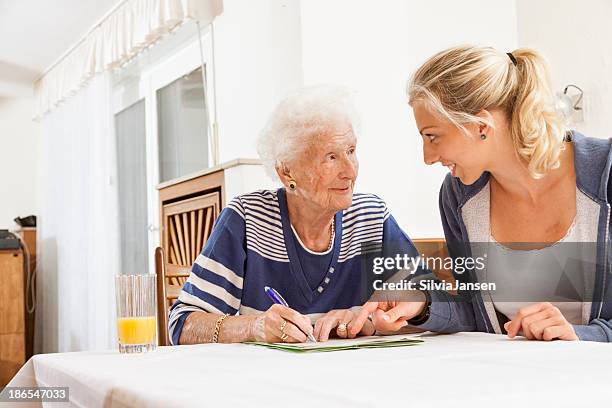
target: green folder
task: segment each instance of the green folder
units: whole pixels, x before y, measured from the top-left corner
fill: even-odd
[[[278,343],[248,342],[244,344],[262,346],[267,348],[297,353],[328,352],[347,350],[362,349],[384,348],[401,347],[417,345],[424,341],[417,335],[411,335],[375,336],[362,337],[354,339],[333,339],[326,342],[320,342],[314,343],[310,342],[304,343]]]

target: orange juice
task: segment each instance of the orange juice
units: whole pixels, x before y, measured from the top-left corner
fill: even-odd
[[[155,316],[147,316],[145,317],[130,317],[118,318],[117,323],[117,329],[119,341],[122,344],[155,344],[156,328],[156,320]]]

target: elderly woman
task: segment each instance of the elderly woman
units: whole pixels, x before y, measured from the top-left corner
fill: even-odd
[[[333,330],[338,337],[349,337],[347,327],[353,318],[352,308],[359,307],[371,293],[361,275],[364,248],[391,246],[400,247],[411,256],[416,254],[415,248],[390,214],[384,202],[374,195],[352,193],[359,169],[356,151],[358,129],[354,108],[345,91],[334,87],[318,86],[302,89],[289,96],[280,103],[260,136],[258,150],[267,169],[280,180],[284,187],[277,190],[262,190],[235,197],[221,213],[210,237],[193,267],[190,275],[170,313],[169,334],[173,344],[258,341],[269,342],[303,342],[312,336],[321,341],[327,340]],[[273,288],[282,295],[290,307],[274,304],[263,290],[267,286]],[[370,321],[365,323],[357,334],[370,335],[375,331]]]

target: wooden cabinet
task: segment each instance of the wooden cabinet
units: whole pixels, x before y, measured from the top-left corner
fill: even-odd
[[[34,321],[35,312],[33,302],[35,302],[33,296],[35,281],[34,273],[36,268],[36,228],[23,228],[16,232],[21,239],[24,250],[0,250],[0,388],[5,386],[27,360],[33,355]]]
[[[24,257],[21,250],[0,250],[0,387],[5,386],[26,361],[25,326],[25,288]]]
[[[158,298],[164,303],[158,303],[159,344],[164,345],[169,344],[166,327],[167,327],[169,307],[176,301],[182,287],[190,274],[191,266],[209,237],[213,225],[224,203],[223,195],[224,187],[223,169],[215,172],[200,175],[190,179],[167,183],[160,188],[160,204],[161,246],[163,250],[165,266],[162,276],[158,276],[158,291],[164,291]]]

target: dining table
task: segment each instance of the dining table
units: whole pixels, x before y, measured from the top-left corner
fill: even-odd
[[[0,406],[31,407],[277,407],[449,407],[537,407],[612,406],[609,390],[612,383],[612,345],[607,343],[559,341],[531,341],[521,337],[511,339],[504,335],[468,332],[451,334],[425,333],[415,335],[424,342],[413,346],[312,353],[294,353],[248,344],[207,344],[158,347],[153,351],[139,354],[120,354],[117,350],[35,354],[12,379],[3,393],[12,388],[62,387],[68,392],[64,402],[25,401],[17,403],[3,398]]]

